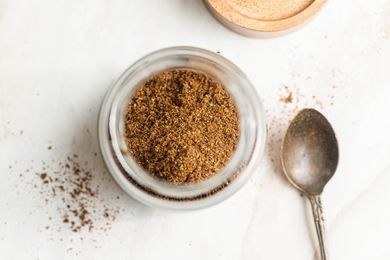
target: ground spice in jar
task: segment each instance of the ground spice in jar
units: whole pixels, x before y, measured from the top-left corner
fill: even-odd
[[[126,117],[125,136],[129,152],[135,159],[141,165],[152,175],[174,184],[185,184],[198,182],[214,175],[224,167],[231,157],[237,145],[239,136],[239,120],[236,106],[233,99],[220,82],[201,72],[181,69],[163,72],[150,78],[138,89],[129,103]]]

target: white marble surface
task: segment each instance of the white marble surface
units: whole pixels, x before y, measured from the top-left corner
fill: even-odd
[[[315,259],[315,240],[308,204],[286,181],[281,174],[277,156],[281,134],[295,108],[310,106],[320,109],[332,123],[339,137],[341,156],[338,171],[323,193],[330,259],[390,259],[389,235],[390,227],[390,131],[389,103],[390,85],[390,0],[331,0],[314,20],[299,30],[283,37],[268,39],[245,38],[227,30],[212,18],[200,0],[78,0],[0,0],[0,259],[289,259]],[[127,196],[111,181],[97,152],[96,122],[100,103],[110,84],[135,60],[156,49],[176,45],[192,45],[218,51],[238,65],[252,80],[265,104],[270,135],[267,152],[258,170],[244,188],[222,204],[205,210],[183,213],[166,212],[145,207]],[[109,230],[75,233],[65,226],[53,200],[45,203],[41,190],[36,173],[42,169],[42,161],[55,164],[71,153],[78,153],[80,161],[88,161],[94,175],[94,185],[101,185],[99,208],[108,205],[122,209]],[[279,99],[287,94],[284,85],[293,92],[293,103],[284,105]],[[104,226],[103,220],[97,217],[95,226]]]

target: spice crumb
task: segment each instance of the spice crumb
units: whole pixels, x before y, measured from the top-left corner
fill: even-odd
[[[289,104],[293,102],[293,95],[292,90],[291,92],[287,86],[284,87],[286,92],[287,92],[287,95],[280,98],[280,101],[284,103],[285,104]]]
[[[285,104],[292,103],[293,98],[292,97],[292,93],[289,93],[288,96],[281,98],[281,101],[285,103]]]

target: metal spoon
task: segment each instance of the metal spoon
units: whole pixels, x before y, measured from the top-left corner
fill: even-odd
[[[283,141],[281,151],[281,159],[284,173],[291,184],[306,195],[311,203],[315,225],[319,242],[321,259],[327,260],[324,238],[324,223],[321,200],[320,196],[325,186],[335,173],[337,167],[339,154],[338,151],[338,143],[331,125],[321,113],[313,109],[303,109],[298,113],[289,126]]]

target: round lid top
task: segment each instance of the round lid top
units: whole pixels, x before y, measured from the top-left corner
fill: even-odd
[[[246,29],[257,31],[278,31],[288,29],[304,22],[320,10],[320,8],[326,0],[207,0],[213,12],[234,24]]]

